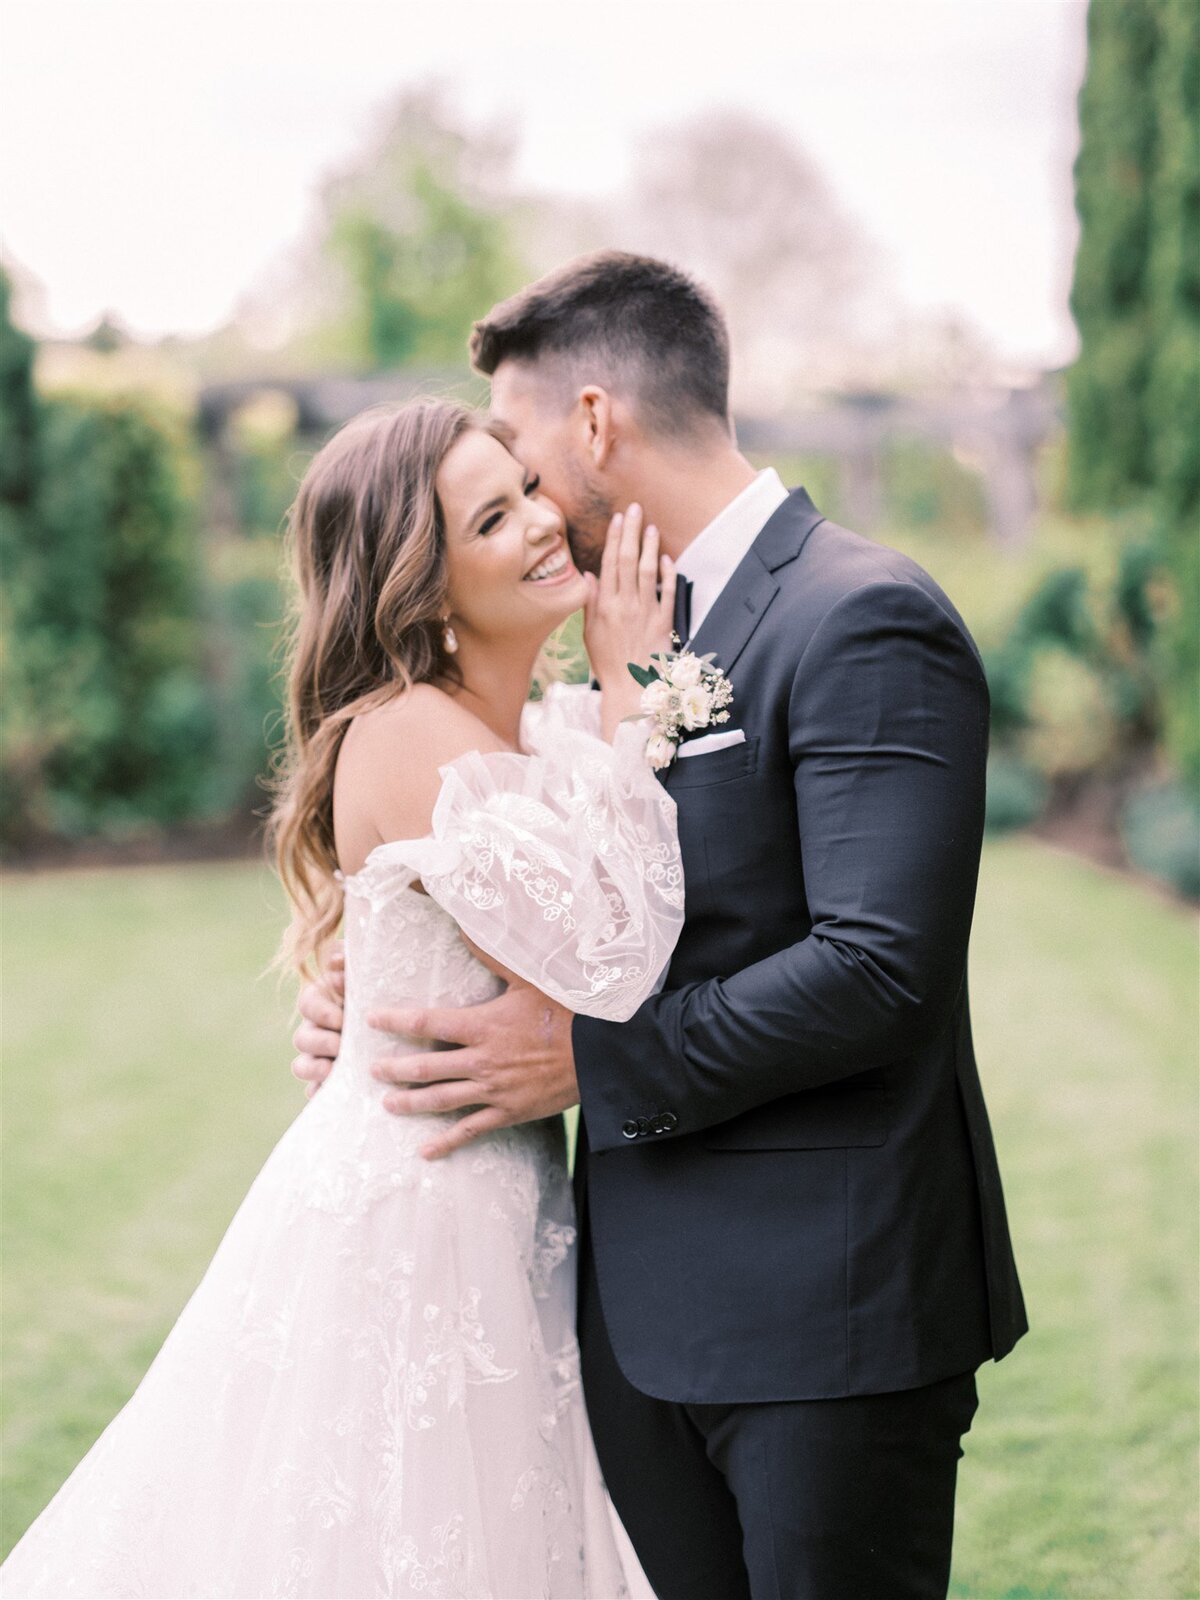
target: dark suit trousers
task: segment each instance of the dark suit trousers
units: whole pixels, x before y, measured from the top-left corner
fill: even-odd
[[[746,1405],[683,1404],[651,1398],[631,1386],[616,1364],[602,1316],[591,1257],[585,1241],[580,1283],[579,1328],[585,1392],[596,1447],[608,1489],[659,1600],[940,1600],[948,1587],[957,1465],[977,1403],[973,1372],[923,1388],[882,1395]]]

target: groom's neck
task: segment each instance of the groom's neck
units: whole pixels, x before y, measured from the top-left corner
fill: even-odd
[[[629,498],[641,501],[647,524],[654,523],[659,529],[662,549],[675,561],[686,548],[756,477],[756,470],[730,441],[712,448],[684,451],[663,449],[647,450]]]

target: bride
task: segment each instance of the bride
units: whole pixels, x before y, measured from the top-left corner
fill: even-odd
[[[381,1052],[422,1051],[427,1041],[374,1034],[367,1019],[375,1003],[476,1004],[525,981],[578,1012],[624,1020],[655,987],[680,930],[684,900],[673,804],[644,761],[634,680],[595,691],[553,684],[539,703],[526,704],[539,652],[552,630],[581,605],[595,630],[594,584],[572,566],[560,513],[472,413],[443,402],[422,402],[357,418],[317,455],[302,485],[290,520],[300,587],[290,675],[291,759],[273,819],[279,867],[295,908],[286,959],[310,968],[344,923],[348,998],[342,1050],[333,1074],[275,1147],[140,1387],[0,1568],[4,1596],[442,1596],[613,1600],[627,1589],[582,1405],[574,1331],[573,1225],[561,1117],[493,1131],[441,1161],[421,1157],[445,1119],[389,1116],[371,1063]],[[640,638],[620,641],[644,661],[669,641],[674,571],[651,557],[624,573],[626,614]],[[615,561],[599,582],[620,582]]]

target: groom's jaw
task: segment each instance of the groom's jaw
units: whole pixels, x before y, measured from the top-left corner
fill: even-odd
[[[603,546],[573,524],[568,524],[567,531],[568,542],[575,565],[579,571],[598,575]]]

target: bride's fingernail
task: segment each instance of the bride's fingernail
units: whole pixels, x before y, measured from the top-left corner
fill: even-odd
[[[641,508],[639,503],[635,502],[628,507],[627,515],[632,516],[641,514]]]

